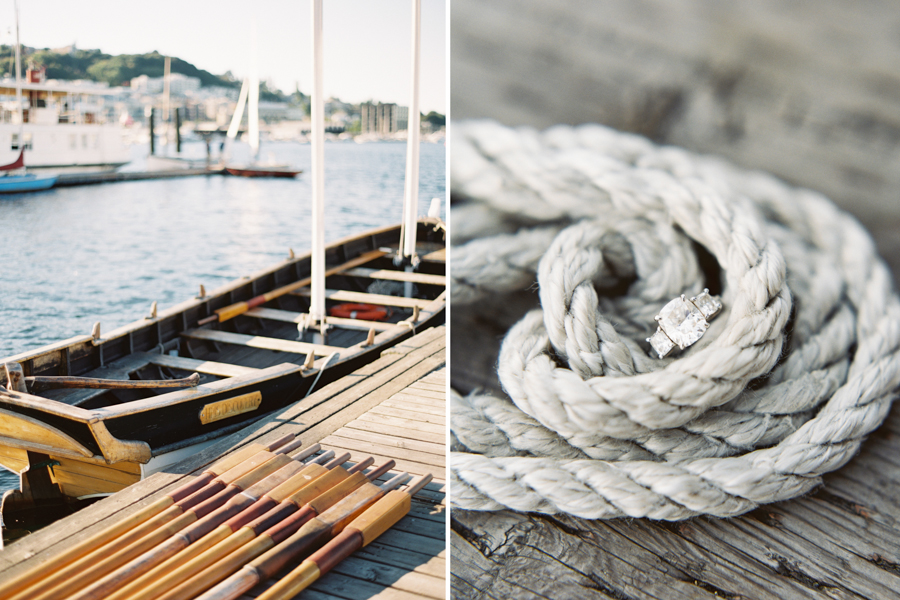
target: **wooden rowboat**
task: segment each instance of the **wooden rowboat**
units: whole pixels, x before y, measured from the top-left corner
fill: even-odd
[[[390,307],[390,314],[384,322],[328,316],[325,340],[299,336],[298,328],[309,308],[310,255],[297,256],[245,278],[156,314],[155,305],[150,316],[102,335],[98,324],[92,333],[0,360],[0,465],[20,474],[22,489],[5,494],[3,510],[46,497],[80,498],[114,493],[248,424],[304,397],[314,384],[317,388],[360,367],[418,330],[443,323],[445,306],[444,228],[437,219],[421,219],[417,225],[417,255],[422,258],[415,272],[394,265],[401,233],[400,225],[381,228],[341,240],[325,248],[326,303],[331,306],[344,301]],[[90,388],[58,387],[62,385],[87,385],[76,378],[115,380]],[[172,390],[162,385],[185,385],[192,373],[199,373],[199,386]],[[415,291],[410,297],[403,296],[410,283]]]

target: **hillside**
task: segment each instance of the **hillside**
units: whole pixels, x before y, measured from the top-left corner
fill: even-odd
[[[164,73],[164,56],[156,51],[138,55],[109,55],[97,50],[86,50],[78,49],[70,54],[60,54],[47,49],[38,49],[23,47],[22,72],[30,65],[46,67],[47,78],[65,80],[84,79],[108,83],[113,86],[127,85],[134,76],[145,75],[152,77],[162,77]],[[241,83],[228,74],[220,76],[213,74],[177,57],[171,57],[171,71],[200,79],[202,87],[215,86],[239,88]],[[3,44],[0,48],[0,73],[14,75],[14,47]],[[285,96],[278,90],[271,91],[261,84],[260,97],[265,100],[285,100]]]

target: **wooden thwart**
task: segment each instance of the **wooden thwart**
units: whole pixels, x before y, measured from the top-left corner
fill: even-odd
[[[445,248],[427,254],[421,257],[421,260],[428,262],[437,262],[446,263],[446,250]]]
[[[408,298],[348,291],[344,290],[325,290],[325,299],[341,302],[362,303],[407,308],[424,308],[433,301],[414,298]],[[311,291],[307,288],[295,291],[295,295],[306,296],[311,296]]]
[[[439,275],[382,269],[363,268],[359,267],[345,270],[340,274],[345,275],[376,279],[446,286],[446,277]]]
[[[212,361],[206,361],[185,357],[160,354],[147,354],[146,356],[149,364],[174,368],[225,377],[231,377],[254,373],[260,369]]]
[[[306,317],[305,313],[258,307],[245,312],[245,316],[282,322],[301,324]],[[343,328],[353,329],[368,330],[373,328],[379,331],[385,331],[391,329],[396,324],[385,322],[377,322],[358,319],[354,319],[334,317],[326,317],[326,323]]]
[[[320,356],[326,356],[334,352],[347,351],[343,348],[258,336],[254,336],[214,330],[197,329],[184,332],[183,336],[193,339],[225,343],[277,351],[300,354],[307,354],[311,352]]]

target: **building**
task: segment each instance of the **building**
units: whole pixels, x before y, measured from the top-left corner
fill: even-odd
[[[375,133],[384,135],[407,129],[408,125],[408,108],[399,106],[393,103],[387,104],[380,103],[376,104],[370,103],[362,103],[360,109],[361,133]]]
[[[170,90],[170,94],[176,96],[181,96],[185,95],[189,92],[195,92],[201,88],[201,82],[199,78],[187,76],[179,73],[171,73],[169,77]],[[164,86],[164,78],[160,77],[150,77],[146,75],[141,75],[131,79],[131,88],[135,93],[153,94],[162,93]]]

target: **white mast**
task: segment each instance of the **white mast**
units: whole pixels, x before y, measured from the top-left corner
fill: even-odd
[[[168,150],[170,134],[169,116],[170,106],[170,80],[171,60],[171,56],[166,56],[164,62],[164,75],[163,106],[162,120],[165,125],[165,144],[166,148],[165,153],[168,154]]]
[[[411,76],[411,96],[408,117],[408,134],[403,219],[402,256],[409,257],[414,266],[417,261],[415,253],[416,235],[416,216],[418,201],[419,173],[419,149],[420,127],[419,102],[419,75],[421,31],[420,27],[421,11],[421,0],[412,0],[412,45]]]
[[[258,156],[260,143],[259,128],[259,86],[257,36],[257,26],[255,16],[252,23],[251,42],[251,74],[249,88],[248,121],[249,144],[251,148],[252,160],[255,162]]]
[[[15,57],[16,91],[17,107],[19,123],[19,129],[18,142],[20,153],[24,147],[24,124],[22,98],[21,77],[20,54],[19,28],[18,5],[17,0],[15,0],[14,4],[16,16],[16,42]]]
[[[324,333],[325,304],[324,299],[324,265],[325,261],[324,242],[324,122],[323,85],[322,0],[312,0],[312,31],[313,85],[311,100],[311,132],[312,142],[311,165],[312,203],[311,299],[308,325],[323,324],[321,329]]]
[[[226,134],[226,144],[223,153],[223,160],[229,155],[230,143],[236,138],[243,116],[245,106],[248,95],[249,85],[248,79],[244,79],[240,92],[237,104],[230,124]]]

